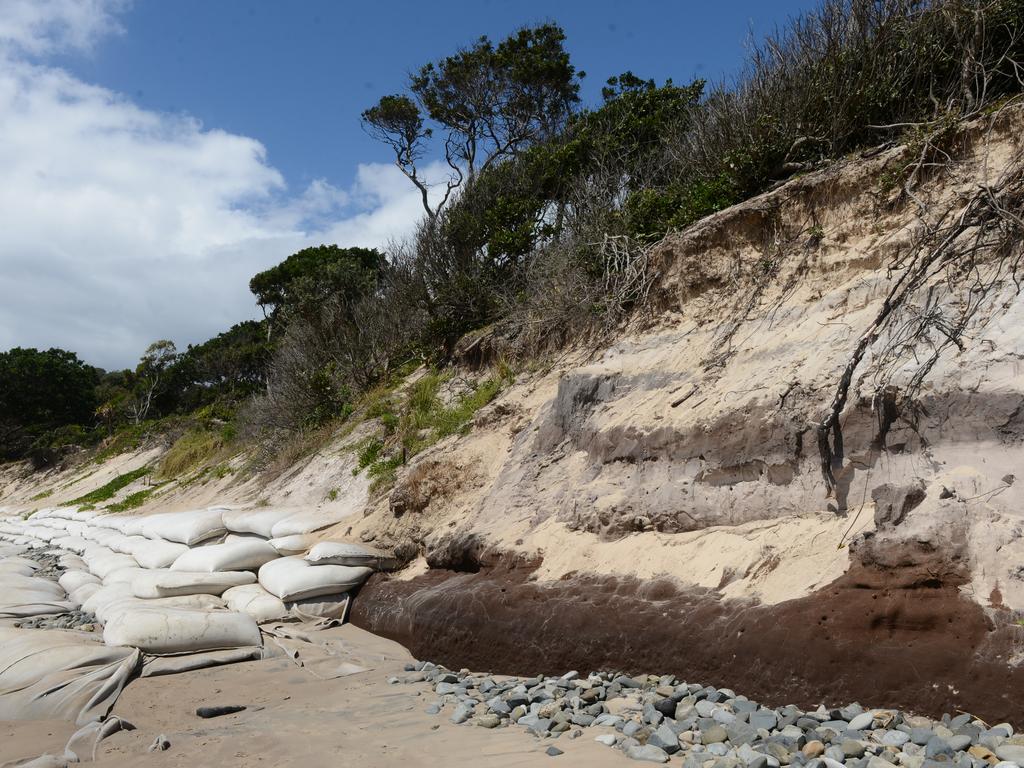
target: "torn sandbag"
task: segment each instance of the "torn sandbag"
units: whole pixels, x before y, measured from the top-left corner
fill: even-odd
[[[284,557],[270,562],[259,569],[259,584],[285,602],[323,595],[343,593],[362,584],[372,572],[370,568],[329,565],[312,565],[300,557]]]
[[[260,631],[254,620],[249,615],[228,611],[205,611],[179,608],[138,606],[111,615],[104,628],[103,637],[105,643],[114,646],[130,646],[157,655],[184,653],[262,645]]]
[[[102,721],[94,721],[83,726],[70,737],[66,745],[63,757],[67,762],[72,764],[95,761],[97,752],[100,742],[109,736],[123,730],[130,731],[136,729],[131,723],[117,716],[111,716]]]
[[[172,571],[201,572],[236,571],[256,569],[266,563],[279,557],[277,551],[265,540],[258,538],[233,540],[229,542],[191,549],[183,554],[170,566]]]
[[[208,667],[258,660],[264,657],[264,648],[257,646],[253,646],[184,654],[163,656],[149,655],[144,657],[140,677],[149,677],[180,673]]]
[[[69,720],[81,725],[103,717],[108,713],[122,689],[140,664],[141,654],[135,648],[104,646],[85,633],[51,630],[0,628],[0,720],[55,719]]]
[[[165,513],[151,516],[142,524],[142,533],[148,538],[177,542],[190,546],[225,533],[222,508],[207,509]]]
[[[398,564],[397,559],[382,552],[374,550],[359,544],[333,541],[324,541],[315,544],[305,556],[305,560],[315,565],[337,565],[363,567],[368,567],[377,570],[394,570]]]
[[[133,582],[132,587],[135,596],[141,598],[156,598],[182,595],[201,594],[219,595],[231,587],[255,583],[256,577],[253,573],[246,571],[237,571],[202,573],[171,571],[169,569],[139,574]]]

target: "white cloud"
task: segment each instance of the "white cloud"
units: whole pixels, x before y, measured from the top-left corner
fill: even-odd
[[[256,313],[248,286],[249,277],[308,244],[381,245],[410,231],[421,214],[418,194],[393,165],[360,165],[353,188],[341,190],[320,179],[298,194],[290,193],[281,174],[268,163],[263,145],[251,138],[205,128],[193,118],[144,110],[114,92],[82,82],[65,71],[30,61],[9,51],[0,55],[0,228],[0,350],[15,346],[71,348],[88,361],[108,368],[132,365],[151,340],[169,337],[181,346],[201,341]],[[57,46],[86,47],[111,28],[110,2],[0,2],[0,37],[23,52],[47,52]],[[43,5],[53,13],[32,12]]]
[[[33,55],[40,55],[59,50],[88,50],[105,35],[123,31],[114,15],[128,6],[127,0],[0,0],[0,46]]]

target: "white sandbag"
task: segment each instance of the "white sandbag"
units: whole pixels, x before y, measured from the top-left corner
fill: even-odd
[[[117,583],[131,583],[136,578],[138,574],[149,573],[149,570],[136,566],[117,569],[111,572],[102,580],[102,584],[107,585]]]
[[[100,578],[86,571],[76,570],[66,570],[58,579],[59,585],[69,594],[73,592],[84,584],[100,584]]]
[[[133,610],[140,606],[148,607],[179,608],[204,611],[225,610],[227,606],[221,598],[213,595],[201,594],[197,595],[184,595],[171,597],[151,599],[142,599],[131,596],[113,600],[99,607],[96,614],[97,619],[103,623],[108,622],[116,613]]]
[[[0,618],[25,618],[35,616],[63,613],[73,608],[65,592],[57,583],[43,579],[5,573],[0,579]]]
[[[90,542],[81,537],[68,535],[54,539],[52,543],[62,549],[80,554],[89,546]]]
[[[138,567],[138,563],[132,556],[123,554],[111,553],[110,554],[91,558],[86,558],[90,572],[102,579],[106,578],[112,572],[126,568],[131,568]]]
[[[310,533],[330,526],[339,522],[352,514],[353,510],[349,509],[322,508],[297,513],[284,518],[273,525],[271,538],[276,538],[298,534]]]
[[[144,516],[135,516],[125,520],[121,527],[122,533],[129,536],[142,536],[146,521],[151,518]]]
[[[334,619],[339,620],[345,620],[351,598],[350,593],[343,594],[316,596],[286,603],[289,615],[304,620]]]
[[[0,585],[2,585],[4,577],[8,575],[15,575],[27,577],[31,577],[36,570],[19,563],[13,562],[9,563],[0,561]]]
[[[268,542],[275,548],[279,555],[288,556],[302,554],[315,544],[315,538],[308,534],[296,534],[272,539]]]
[[[149,599],[182,595],[202,594],[219,595],[231,587],[254,583],[256,579],[254,574],[246,571],[206,573],[194,573],[168,570],[139,574],[132,584],[132,591],[136,597]]]
[[[132,536],[131,554],[142,568],[157,569],[169,567],[182,554],[188,550],[188,546],[184,544]]]
[[[103,638],[106,645],[135,647],[145,652],[160,655],[262,645],[260,631],[255,621],[248,615],[230,611],[213,612],[173,608],[140,607],[112,615],[104,629]]]
[[[258,576],[260,585],[285,602],[324,595],[343,593],[361,584],[372,572],[370,568],[329,565],[312,565],[300,557],[284,557],[269,562],[260,568]]]
[[[118,583],[102,586],[86,599],[82,601],[81,609],[85,612],[90,613],[95,615],[101,607],[113,601],[133,596],[133,591],[131,583]]]
[[[69,593],[68,600],[75,605],[80,607],[103,586],[99,583],[84,583],[73,591]]]
[[[56,630],[0,628],[0,720],[69,720],[81,725],[106,716],[124,686],[141,663],[141,654],[135,649],[105,646],[83,634]]]
[[[224,526],[227,530],[236,533],[254,533],[266,539],[271,538],[273,526],[280,521],[297,513],[295,509],[262,508],[243,510],[229,510],[223,513]]]
[[[58,564],[63,568],[67,570],[75,570],[88,572],[88,567],[84,560],[79,555],[73,554],[63,554],[58,559]]]
[[[178,542],[190,546],[224,533],[223,512],[220,508],[169,513],[151,516],[143,525],[142,532],[147,538]]]
[[[231,588],[225,591],[222,596],[225,603],[230,610],[241,612],[250,616],[258,623],[262,623],[282,619],[288,615],[288,610],[283,601],[271,594],[258,584],[250,584]]]
[[[305,560],[315,565],[337,565],[369,567],[378,570],[390,570],[397,566],[396,559],[379,551],[371,549],[359,544],[331,541],[325,541],[315,544],[305,556]]]
[[[268,562],[279,557],[277,551],[266,541],[259,538],[237,539],[229,542],[190,549],[175,560],[170,569],[175,571],[198,572],[233,571],[256,569]]]
[[[0,600],[10,590],[29,590],[48,595],[60,599],[64,597],[66,592],[58,583],[46,579],[14,574],[4,574],[0,579]]]
[[[34,572],[40,568],[39,563],[29,558],[16,555],[10,555],[3,558],[2,563],[20,566]]]
[[[111,532],[103,543],[116,553],[127,554],[131,554],[133,547],[137,544],[136,537],[127,536],[118,532]]]

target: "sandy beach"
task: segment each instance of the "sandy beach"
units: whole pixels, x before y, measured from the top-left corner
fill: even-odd
[[[614,729],[589,728],[581,738],[537,739],[521,729],[488,730],[470,725],[455,725],[444,715],[427,715],[424,710],[435,699],[428,684],[388,684],[388,677],[403,674],[403,666],[413,658],[400,646],[348,625],[338,629],[361,659],[376,658],[374,669],[334,680],[322,680],[285,657],[136,680],[124,690],[112,713],[134,724],[136,730],[117,733],[100,743],[96,766],[192,768],[199,766],[302,766],[306,768],[346,765],[373,767],[416,765],[475,766],[531,766],[550,759],[543,751],[553,743],[566,753],[556,759],[569,764],[585,764],[596,767],[626,764],[625,756],[593,741],[594,736]],[[35,757],[42,753],[61,754],[74,724],[50,721],[5,722],[0,723],[0,764]],[[197,717],[194,710],[203,705],[246,705],[243,712],[206,720]],[[149,753],[147,749],[160,734],[171,742],[168,751]]]

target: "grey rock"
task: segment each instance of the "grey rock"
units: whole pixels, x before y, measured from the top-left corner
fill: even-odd
[[[971,736],[963,735],[956,735],[956,734],[946,739],[947,744],[955,751],[962,751],[968,749],[972,742]]]
[[[473,712],[473,708],[464,703],[460,703],[456,708],[450,719],[453,723],[460,724],[465,722],[469,719]]]
[[[545,754],[549,756],[558,756],[564,754],[563,751],[554,746],[550,746],[545,750]]]
[[[706,746],[706,750],[709,754],[720,757],[726,756],[729,752],[729,747],[725,744],[721,742],[717,742]]]
[[[918,745],[923,746],[927,744],[934,735],[930,728],[915,727],[910,730],[910,741]]]
[[[777,727],[778,719],[776,713],[771,710],[764,709],[750,713],[748,722],[755,728],[763,728],[769,731]]]
[[[935,736],[926,743],[925,748],[925,757],[928,759],[934,759],[940,756],[952,757],[955,751],[945,740]]]
[[[865,752],[865,746],[862,742],[852,739],[844,739],[841,743],[840,747],[845,758],[859,758],[863,756]]]
[[[432,704],[427,707],[425,711],[427,714],[436,715],[441,711],[441,707],[437,704]]]
[[[616,737],[611,734],[603,734],[595,737],[595,741],[602,744],[610,747],[616,745]]]
[[[653,705],[654,709],[659,712],[665,717],[675,717],[677,706],[676,702],[669,698],[664,698],[654,702]]]
[[[970,723],[972,719],[972,715],[965,713],[952,717],[948,726],[954,732],[958,729]]]
[[[872,712],[865,712],[855,716],[849,722],[849,728],[852,730],[856,730],[860,731],[870,729],[873,723],[874,717]]]
[[[897,730],[889,730],[884,733],[880,740],[883,745],[897,747],[901,747],[910,740],[910,734]]]
[[[663,750],[653,745],[648,744],[646,745],[639,745],[629,746],[625,751],[626,756],[634,760],[659,763],[664,763],[669,761],[669,755]]]
[[[1002,761],[1012,762],[1020,766],[1024,766],[1024,746],[1008,744],[1002,744],[993,750],[998,758]]]
[[[839,745],[831,745],[825,749],[824,757],[842,763],[846,758],[845,754]]]
[[[733,745],[738,746],[745,744],[750,744],[758,739],[757,729],[746,723],[736,722],[725,726],[728,739]]]
[[[666,724],[662,724],[658,729],[653,732],[647,740],[647,744],[652,745],[661,749],[670,755],[680,750],[677,734]]]
[[[723,742],[728,738],[728,734],[723,726],[716,724],[706,729],[702,729],[702,741],[705,745]]]
[[[622,732],[626,737],[634,737],[642,728],[641,723],[634,721],[628,721],[623,725]]]

